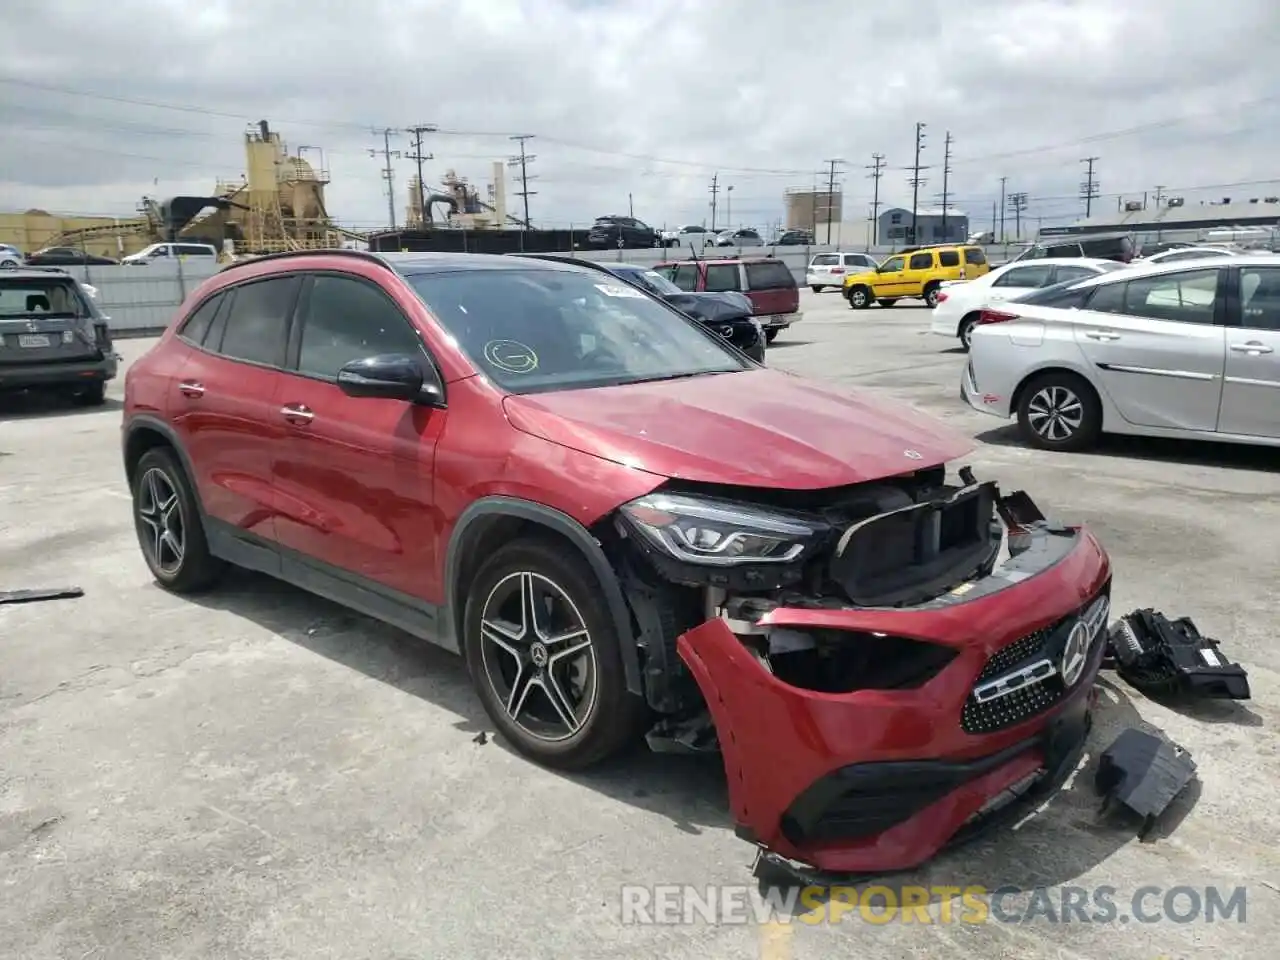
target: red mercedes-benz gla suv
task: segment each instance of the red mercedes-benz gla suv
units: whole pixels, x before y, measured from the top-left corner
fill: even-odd
[[[1088,729],[1092,685],[1103,654],[1111,565],[1091,533],[1046,519],[1023,492],[1005,494],[954,463],[971,445],[923,416],[759,366],[713,333],[644,292],[569,263],[476,255],[380,255],[335,251],[266,256],[230,267],[200,286],[160,341],[127,372],[122,446],[142,552],[157,582],[178,593],[210,588],[226,563],[268,573],[463,654],[487,714],[517,749],[546,764],[582,768],[646,735],[653,748],[721,751],[740,834],[775,853],[827,871],[909,868],[992,817],[1009,796],[1050,790],[1078,756]]]

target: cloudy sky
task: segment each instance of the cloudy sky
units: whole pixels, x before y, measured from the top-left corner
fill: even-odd
[[[886,157],[880,200],[910,205],[915,123],[927,124],[921,205],[936,204],[943,187],[944,137],[954,137],[950,195],[977,222],[988,223],[1004,176],[1007,192],[1027,192],[1029,222],[1063,223],[1081,216],[1082,157],[1095,156],[1101,194],[1094,213],[1159,186],[1193,200],[1280,195],[1280,6],[1272,0],[920,0],[905,5],[826,0],[204,0],[5,0],[0,43],[0,208],[130,216],[141,195],[201,194],[244,173],[242,134],[250,122],[266,118],[294,151],[330,169],[329,211],[359,230],[385,227],[389,216],[373,129],[430,124],[428,183],[438,183],[448,167],[482,185],[517,148],[510,135],[530,133],[530,214],[535,225],[564,226],[628,208],[655,225],[706,221],[711,177],[732,191],[732,222],[765,228],[783,216],[782,191],[825,179],[828,159],[841,158],[847,221],[865,218],[873,190],[866,168],[875,152]],[[394,159],[397,218],[403,219],[410,164]],[[408,152],[407,136],[399,135],[391,147]]]

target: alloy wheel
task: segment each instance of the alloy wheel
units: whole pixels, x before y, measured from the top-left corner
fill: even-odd
[[[512,722],[531,737],[546,742],[564,741],[578,733],[593,714],[598,700],[598,667],[593,643],[581,613],[563,588],[541,574],[521,571],[507,575],[493,587],[483,605],[480,622],[482,665],[487,681]]]
[[[144,474],[139,485],[136,512],[143,548],[155,570],[165,576],[173,576],[181,569],[185,555],[186,542],[185,527],[180,498],[174,483],[162,469],[152,467]]]
[[[1042,438],[1050,443],[1059,444],[1070,439],[1082,426],[1085,414],[1083,403],[1074,391],[1062,385],[1045,386],[1035,393],[1027,404],[1027,420],[1032,429]]]
[[[852,305],[858,308],[866,306],[868,302],[868,296],[866,292],[861,290],[855,290],[850,293],[850,301]]]

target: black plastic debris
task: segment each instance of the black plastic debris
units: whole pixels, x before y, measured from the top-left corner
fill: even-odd
[[[84,593],[83,589],[78,587],[63,587],[61,588],[27,589],[0,591],[0,604],[16,604],[83,597]]]
[[[1118,620],[1109,630],[1108,645],[1117,672],[1127,683],[1144,692],[1155,695],[1183,694],[1218,699],[1248,700],[1251,694],[1246,670],[1223,655],[1216,640],[1202,636],[1190,618],[1171,620],[1152,608],[1137,610]]]
[[[1144,819],[1137,837],[1144,840],[1161,814],[1195,776],[1196,765],[1185,749],[1158,736],[1131,728],[1124,730],[1101,755],[1095,777],[1095,787],[1104,797],[1101,812],[1105,812],[1121,804]]]

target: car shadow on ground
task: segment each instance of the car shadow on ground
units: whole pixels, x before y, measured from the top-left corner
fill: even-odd
[[[1258,446],[1207,441],[1104,435],[1096,448],[1087,452],[1091,455],[1175,463],[1200,466],[1275,472],[1280,471],[1280,449]],[[1011,447],[1030,447],[1020,438],[1016,424],[1010,424],[976,434],[974,438],[986,444]]]
[[[118,400],[108,397],[102,405],[88,406],[78,404],[68,393],[30,390],[0,396],[0,422],[14,420],[61,417],[75,414],[98,413],[106,411],[120,412],[124,405]]]
[[[767,350],[773,350],[785,347],[794,347],[811,345],[814,341],[800,340],[785,340],[780,338],[768,345]]]
[[[1123,847],[1134,842],[1157,843],[1170,837],[1195,807],[1201,795],[1201,783],[1194,778],[1163,812],[1150,832],[1139,842],[1140,818],[1124,809],[1102,813],[1102,799],[1093,785],[1099,756],[1124,729],[1134,728],[1162,737],[1160,729],[1142,719],[1132,698],[1112,675],[1105,673],[1099,677],[1094,723],[1081,764],[1060,790],[1028,814],[1010,824],[999,825],[969,842],[956,845],[920,868],[889,875],[851,878],[843,891],[838,878],[830,878],[831,885],[800,902],[792,913],[799,915],[823,902],[851,902],[849,886],[856,891],[858,904],[874,887],[887,887],[891,892],[914,886],[929,891],[929,905],[959,899],[963,890],[1008,894],[1007,912],[1016,913],[1024,907],[1031,891],[1077,885],[1079,878],[1095,870]],[[759,881],[762,891],[785,886],[776,875],[767,875]],[[878,913],[884,901],[872,898]],[[1060,899],[1054,898],[1054,910],[1060,910]],[[1119,891],[1118,898],[1131,891]]]
[[[208,608],[225,610],[243,617],[316,654],[431,703],[461,717],[453,727],[476,742],[478,749],[500,749],[515,753],[503,737],[496,734],[479,701],[462,658],[400,630],[310,594],[267,576],[232,568],[216,590],[190,598]],[[552,773],[611,798],[668,818],[676,832],[697,835],[707,829],[732,830],[724,771],[719,756],[656,755],[642,744],[584,773]]]

